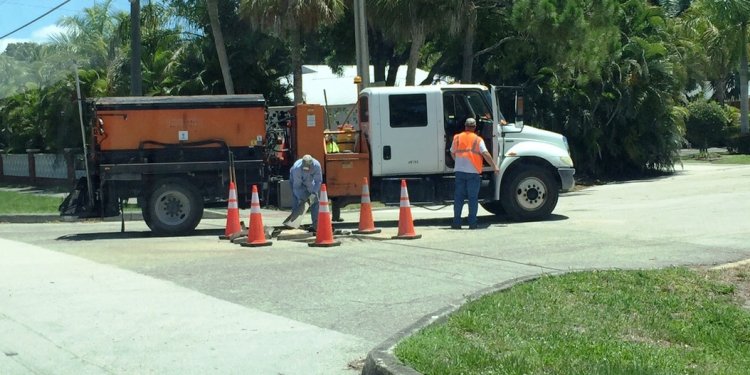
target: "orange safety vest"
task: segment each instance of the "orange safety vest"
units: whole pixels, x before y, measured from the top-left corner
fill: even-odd
[[[483,159],[480,147],[481,138],[473,132],[465,131],[454,136],[453,142],[456,158],[467,158],[477,170],[477,173],[481,173],[483,164]]]

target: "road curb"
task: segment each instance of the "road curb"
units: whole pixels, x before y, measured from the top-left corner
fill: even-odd
[[[415,323],[398,332],[370,351],[367,356],[361,375],[417,375],[421,373],[406,365],[397,358],[394,353],[395,347],[404,339],[431,325],[444,322],[448,317],[467,303],[489,294],[509,289],[516,285],[538,279],[544,276],[555,276],[565,274],[571,271],[557,271],[537,274],[520,277],[496,284],[465,297],[462,301],[445,307],[423,317]]]
[[[419,372],[401,362],[394,354],[395,347],[402,341],[430,325],[444,322],[451,315],[467,303],[489,294],[509,289],[514,286],[523,283],[536,280],[544,276],[558,276],[570,273],[603,270],[601,269],[575,269],[573,270],[563,270],[524,276],[500,283],[472,294],[464,298],[462,302],[450,305],[425,316],[412,325],[398,332],[376,347],[369,352],[362,371],[362,375],[422,375]],[[750,264],[750,259],[745,259],[740,261],[713,266],[711,269],[723,269]]]

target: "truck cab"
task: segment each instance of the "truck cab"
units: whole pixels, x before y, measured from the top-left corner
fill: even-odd
[[[485,209],[496,214],[507,214],[517,220],[538,220],[548,217],[556,205],[559,192],[570,190],[574,185],[574,170],[566,139],[562,135],[524,125],[522,119],[522,98],[517,96],[511,107],[513,113],[510,123],[505,119],[500,108],[497,90],[478,85],[447,85],[441,86],[390,87],[368,88],[361,92],[359,100],[359,118],[361,129],[366,138],[371,154],[371,176],[375,193],[386,204],[398,202],[398,188],[401,179],[406,179],[409,184],[410,200],[418,204],[446,204],[453,200],[453,161],[450,154],[450,147],[454,136],[464,130],[464,121],[470,117],[477,121],[477,131],[501,170],[501,175],[495,176],[490,166],[485,163],[479,199]]]

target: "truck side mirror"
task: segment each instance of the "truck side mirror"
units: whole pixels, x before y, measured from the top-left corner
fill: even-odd
[[[516,116],[520,118],[523,118],[524,112],[524,99],[521,95],[516,98]]]
[[[515,109],[515,117],[514,121],[517,128],[521,128],[523,126],[524,118],[524,96],[519,96],[517,92],[516,94]]]

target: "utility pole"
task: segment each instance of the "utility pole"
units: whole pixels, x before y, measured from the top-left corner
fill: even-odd
[[[131,28],[131,96],[142,96],[141,54],[141,43],[140,20],[140,0],[130,0],[131,10],[130,14]]]
[[[88,149],[86,143],[86,133],[84,125],[83,115],[82,98],[80,86],[80,80],[78,72],[78,66],[74,62],[74,70],[76,82],[76,96],[78,107],[81,132],[82,137],[83,155],[84,163],[86,174],[88,199],[87,204],[87,208],[93,208],[94,200],[93,193],[92,180],[89,167],[89,158]]]
[[[353,8],[355,24],[355,39],[357,70],[357,75],[361,78],[361,82],[358,83],[359,89],[358,91],[368,87],[370,82],[369,75],[369,54],[367,32],[367,24],[365,6],[365,0],[354,0],[354,4]]]

